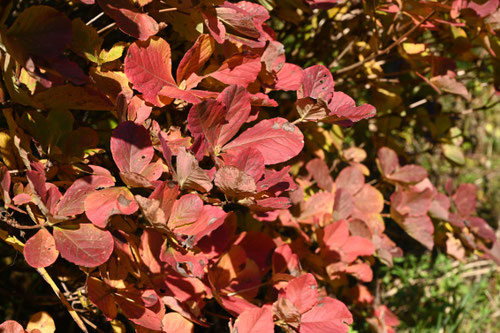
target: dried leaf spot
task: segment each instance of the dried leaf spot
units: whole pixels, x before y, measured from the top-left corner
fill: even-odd
[[[121,206],[125,206],[128,207],[130,205],[131,201],[121,194],[120,194],[117,200],[118,202]]]
[[[288,132],[293,133],[295,129],[295,126],[292,124],[288,122],[284,122],[286,123],[283,123],[282,128],[283,130]]]
[[[272,129],[278,130],[279,128],[280,130],[280,126],[279,122],[275,122],[272,127]]]

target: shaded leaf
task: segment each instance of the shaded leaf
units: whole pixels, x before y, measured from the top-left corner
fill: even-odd
[[[97,2],[105,13],[116,21],[117,25],[121,31],[133,37],[143,41],[148,39],[151,36],[156,34],[159,30],[159,25],[154,19],[147,14],[141,12],[132,5],[129,1],[123,0],[97,0]]]
[[[111,139],[110,146],[113,157],[113,159],[121,172],[131,172],[141,174],[148,165],[153,157],[154,151],[148,131],[141,125],[138,125],[131,121],[127,121],[119,124],[117,128],[113,132]]]

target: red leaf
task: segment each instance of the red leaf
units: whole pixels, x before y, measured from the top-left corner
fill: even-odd
[[[431,251],[434,244],[434,239],[433,235],[434,231],[434,226],[430,218],[426,215],[412,217],[411,216],[400,218],[402,219],[395,218],[396,222],[412,237],[418,241]]]
[[[233,84],[241,85],[245,87],[255,81],[261,69],[261,65],[260,58],[256,57],[250,57],[238,54],[224,61],[222,65],[215,72],[208,74],[208,75],[228,85]]]
[[[433,194],[432,190],[428,189],[421,192],[405,190],[400,189],[391,195],[391,209],[396,210],[400,215],[416,216],[425,215],[429,209],[432,201]]]
[[[356,277],[359,280],[363,282],[368,282],[372,281],[373,277],[373,272],[368,264],[364,263],[360,263],[358,264],[350,265],[346,267],[345,272]]]
[[[460,214],[464,216],[470,215],[474,213],[476,209],[477,188],[472,184],[461,184],[452,197],[455,204]]]
[[[117,25],[121,31],[133,37],[143,41],[148,39],[151,36],[156,34],[159,30],[159,25],[153,18],[146,14],[141,12],[137,9],[127,0],[97,0],[97,2],[105,13],[116,21]]]
[[[188,225],[182,226],[177,227],[175,231],[177,233],[192,236],[192,244],[194,245],[203,237],[207,235],[211,232],[216,229],[223,224],[225,219],[227,215],[221,208],[209,205],[204,205],[199,217],[196,222]]]
[[[295,278],[289,282],[284,291],[283,296],[290,300],[295,306],[300,313],[303,314],[311,309],[318,301],[318,297],[317,284],[316,280],[312,274],[308,273],[296,278]]]
[[[224,38],[236,43],[241,43],[252,48],[260,48],[265,46],[265,41],[261,33],[262,31],[262,26],[263,21],[256,20],[245,10],[226,1],[223,5],[216,8],[216,13],[217,17],[225,26],[225,34]]]
[[[297,276],[300,272],[300,264],[299,260],[298,255],[292,252],[290,245],[286,244],[282,244],[276,248],[273,254],[272,259],[273,274],[280,273],[284,273],[287,269],[293,276]]]
[[[131,45],[128,49],[124,64],[124,71],[127,77],[136,89],[142,93],[145,100],[155,105],[160,106],[157,95],[163,86],[170,85],[176,85],[171,73],[171,53],[169,44],[164,40],[160,38],[152,38],[145,42],[138,41]]]
[[[299,222],[304,223],[314,223],[316,224],[324,221],[330,219],[333,211],[334,197],[333,193],[325,192],[318,192],[311,196],[305,205],[304,210],[298,219]]]
[[[235,136],[240,128],[247,120],[250,114],[251,109],[250,100],[250,95],[245,88],[241,86],[231,85],[222,91],[217,100],[226,106],[225,118],[226,122],[221,125],[220,133],[217,141],[217,145],[222,146]]]
[[[178,200],[174,203],[168,224],[172,229],[186,225],[195,222],[198,218],[203,208],[203,202],[198,195],[194,194],[188,194],[183,196]]]
[[[263,178],[257,183],[257,190],[258,192],[266,190],[277,193],[277,191],[292,191],[298,188],[297,186],[289,174],[290,166],[287,166],[282,169],[278,171],[271,169],[265,169]]]
[[[381,147],[383,148],[380,148],[377,155],[379,164],[384,177],[386,177],[391,174],[399,167],[399,163],[397,155],[392,149],[385,147]]]
[[[110,288],[102,281],[94,277],[89,276],[86,283],[87,287],[87,293],[88,297],[92,303],[98,307],[104,314],[108,318],[112,319],[116,318],[118,310]]]
[[[347,332],[350,328],[345,324],[352,324],[353,320],[352,315],[343,303],[335,299],[328,297],[326,297],[309,311],[303,314],[301,319],[300,330],[299,328],[300,333],[314,333]]]
[[[56,248],[55,241],[51,233],[45,229],[41,229],[26,242],[24,249],[24,255],[27,263],[31,266],[36,268],[45,267],[49,266],[55,262],[59,254],[58,250]]]
[[[217,187],[227,196],[231,198],[239,198],[251,195],[256,193],[256,187],[254,179],[249,175],[235,167],[231,166],[226,166],[221,168],[216,172],[214,182]]]
[[[354,197],[354,204],[357,210],[366,214],[376,214],[381,213],[384,207],[384,198],[381,192],[369,184],[365,184],[362,188]]]
[[[322,159],[317,158],[310,161],[306,164],[306,169],[316,182],[317,186],[322,189],[329,192],[333,192],[334,183],[332,178],[328,167]],[[364,178],[363,181],[364,183]]]
[[[207,100],[193,106],[188,113],[188,129],[197,140],[199,136],[202,140],[206,139],[211,149],[216,149],[221,132],[222,125],[225,121],[227,110],[223,104],[214,100]]]
[[[62,216],[70,216],[80,214],[85,211],[84,204],[84,200],[88,193],[98,188],[105,187],[109,187],[114,185],[114,179],[107,170],[103,169],[106,174],[98,174],[86,176],[78,179],[67,189],[57,207],[56,214]]]
[[[134,323],[152,330],[162,330],[162,320],[165,313],[164,305],[160,301],[158,296],[153,292],[145,291],[129,288],[129,290],[120,291],[120,294],[115,294],[116,301],[127,318]]]
[[[265,306],[261,308],[251,309],[246,310],[240,314],[236,320],[235,325],[235,329],[239,333],[268,333],[274,331],[273,315],[271,310],[269,306]]]
[[[53,235],[55,239],[57,249],[63,258],[77,265],[88,267],[95,267],[100,265],[107,261],[113,252],[114,244],[113,238],[110,232],[99,229],[93,225],[87,224],[79,224],[76,229],[72,229],[54,228]]]
[[[357,107],[353,99],[347,95],[341,92],[334,92],[333,97],[331,101],[328,105],[330,112],[327,120],[325,121],[338,123],[343,126],[351,126],[355,122],[375,116],[376,112],[375,107],[369,104],[365,104]]]
[[[277,90],[298,90],[302,82],[303,71],[302,68],[296,65],[288,63],[285,63],[282,69],[277,73],[275,82],[273,88]]]
[[[223,147],[223,150],[228,152],[241,150],[247,148],[255,148],[263,155],[265,164],[274,164],[286,161],[295,156],[302,150],[304,144],[303,139],[303,135],[297,127],[289,123],[286,119],[280,118],[274,118],[262,121],[253,127],[248,129],[235,139]]]
[[[454,72],[448,70],[446,75],[439,75],[431,78],[430,82],[436,86],[437,88],[442,90],[446,92],[462,96],[467,100],[470,100],[471,97],[465,85],[455,79],[456,75]]]
[[[301,86],[297,93],[297,98],[300,99],[306,97],[310,97],[316,99],[322,99],[328,103],[333,96],[334,88],[334,83],[332,75],[328,68],[322,65],[316,65],[308,68],[303,71],[302,82]]]
[[[13,320],[6,320],[8,321],[4,321],[0,326],[0,332],[11,333],[25,333],[25,331],[21,324]]]
[[[409,184],[415,184],[427,178],[427,173],[426,169],[419,165],[409,164],[397,169],[396,171],[391,174],[387,175],[387,179],[398,182]]]
[[[93,224],[99,227],[103,228],[105,227],[109,217],[116,214],[130,215],[137,211],[138,207],[131,192],[125,187],[114,187],[92,192],[87,195],[84,201],[84,206],[86,215]]]
[[[256,149],[250,147],[237,152],[234,156],[226,154],[224,158],[226,165],[234,166],[240,170],[253,177],[254,180],[258,182],[264,173],[265,166],[264,163],[264,158],[260,152]]]
[[[178,152],[177,159],[177,180],[181,189],[189,188],[197,190],[203,192],[209,192],[212,188],[212,180],[208,175],[206,171],[199,167],[198,162],[194,156],[190,153],[186,151],[183,147],[180,147]]]
[[[148,131],[141,125],[138,125],[131,121],[127,121],[119,124],[117,128],[113,132],[110,144],[111,151],[115,162],[121,172],[131,172],[141,174],[150,162],[154,154],[154,151]]]
[[[176,75],[177,81],[180,86],[182,81],[187,80],[189,81],[190,76],[200,70],[213,53],[215,48],[214,41],[209,35],[205,34],[201,34],[197,39],[195,43],[186,53],[179,64]],[[188,89],[192,87],[187,87]]]
[[[357,236],[349,236],[347,243],[342,246],[343,256],[343,261],[350,263],[354,262],[357,257],[362,256],[369,256],[374,254],[375,248],[372,242],[368,239],[363,237]]]
[[[339,174],[336,179],[336,187],[344,189],[352,195],[354,195],[360,191],[364,187],[365,178],[363,174],[358,167],[350,166],[343,169]]]

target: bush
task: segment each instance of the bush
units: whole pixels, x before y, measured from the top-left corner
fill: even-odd
[[[40,274],[37,278],[24,263],[16,264],[29,285],[45,279],[80,330],[96,329],[179,332],[204,331],[273,332],[276,326],[287,332],[347,332],[351,326],[391,332],[401,321],[378,294],[378,285],[404,253],[419,257],[432,249],[462,261],[473,254],[500,263],[500,247],[493,227],[477,214],[477,185],[446,180],[445,174],[457,175],[468,160],[467,150],[480,145],[467,130],[465,113],[493,113],[499,101],[495,83],[498,66],[498,2],[455,1],[449,4],[423,1],[338,3],[329,0],[235,2],[221,1],[83,0],[77,3],[48,2],[45,6],[26,1],[2,5],[2,111],[0,188],[3,201],[1,238]],[[45,311],[19,319],[30,330],[53,331],[54,319]],[[460,316],[438,308],[441,326]],[[3,310],[6,318],[16,319],[11,310],[19,300],[9,300]],[[0,328],[23,331],[21,324],[9,319]],[[43,290],[36,290],[41,300],[55,299]],[[4,262],[12,264],[13,252],[7,252]]]

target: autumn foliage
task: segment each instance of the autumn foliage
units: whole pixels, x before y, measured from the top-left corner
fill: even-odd
[[[79,0],[78,10],[103,12],[114,30],[100,31],[77,16],[49,6],[28,6],[19,12],[8,5],[2,6],[2,112],[0,194],[3,201],[1,238],[22,252],[27,263],[48,279],[56,293],[58,282],[49,273],[52,266],[72,264],[84,273],[84,278],[68,275],[65,279],[76,288],[84,286],[84,311],[76,314],[69,303],[63,303],[82,331],[87,328],[80,316],[104,325],[128,321],[137,331],[189,332],[224,327],[232,332],[273,332],[277,325],[287,332],[313,333],[347,332],[354,320],[367,320],[375,331],[391,332],[399,319],[372,295],[373,265],[392,265],[394,257],[404,255],[400,245],[386,233],[386,223],[393,220],[407,236],[429,250],[437,247],[456,258],[472,252],[500,262],[500,249],[493,229],[476,212],[476,186],[449,182],[443,191],[433,185],[425,168],[408,162],[376,139],[373,152],[342,141],[335,133],[373,120],[386,111],[356,101],[350,93],[336,88],[330,67],[318,64],[302,67],[287,61],[284,47],[269,23],[273,13],[293,12],[292,0],[275,9],[254,2],[117,0]],[[387,21],[405,12],[408,30],[460,29],[473,23],[487,53],[500,52],[497,36],[499,25],[498,0],[480,4],[473,1],[419,2],[409,9],[406,1],[378,1],[376,9]],[[403,42],[394,37],[397,46],[410,60],[415,77],[439,93],[451,93],[470,100],[468,89],[458,80],[451,63],[430,55],[427,44]],[[306,1],[297,4],[302,14],[335,9],[336,1]],[[381,54],[371,45],[373,53],[343,67],[361,67]],[[24,331],[21,325],[9,320],[0,326],[10,332]],[[20,242],[20,232],[26,235],[26,243]]]

